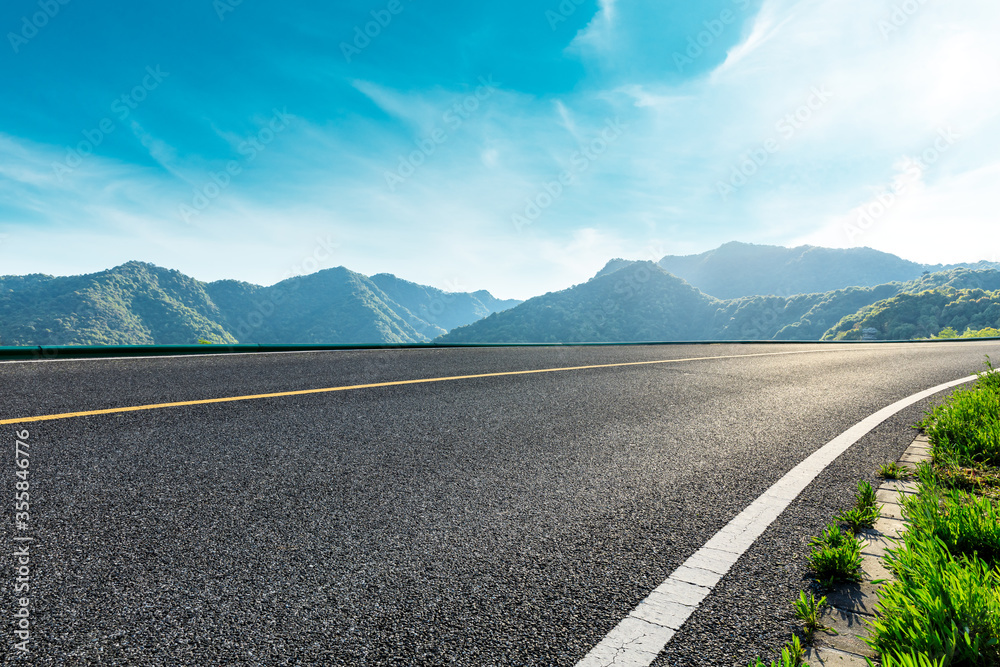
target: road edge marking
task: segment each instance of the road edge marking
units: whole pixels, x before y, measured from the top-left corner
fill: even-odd
[[[789,471],[721,529],[644,599],[585,656],[577,663],[575,667],[648,667],[659,655],[683,624],[697,609],[731,567],[813,480],[845,451],[889,418],[918,402],[945,390],[976,380],[977,374],[939,385],[900,400],[874,413],[825,444]]]

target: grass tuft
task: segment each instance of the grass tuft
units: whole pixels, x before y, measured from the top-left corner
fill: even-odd
[[[772,661],[769,667],[809,667],[809,665],[804,663],[804,659],[806,652],[797,636],[793,635],[792,639],[783,647],[780,655],[778,661]],[[766,663],[759,657],[748,663],[748,667],[767,667]]]
[[[881,465],[877,474],[881,479],[888,480],[905,480],[910,479],[913,475],[909,469],[900,465],[896,462]]]
[[[808,563],[822,585],[829,587],[838,582],[852,582],[861,581],[862,576],[860,570],[862,562],[861,553],[861,542],[853,533],[841,530],[839,525],[832,523],[825,528],[821,536],[812,539],[810,544],[813,548],[808,558]]]
[[[803,624],[807,640],[811,640],[817,630],[827,630],[826,626],[822,625],[819,620],[819,615],[822,608],[826,603],[827,598],[824,596],[817,600],[814,594],[810,593],[807,598],[806,591],[800,591],[799,599],[792,603],[797,617]]]
[[[872,528],[875,522],[879,517],[883,506],[876,502],[876,492],[868,481],[861,480],[858,485],[858,491],[855,496],[855,506],[851,509],[843,512],[835,518],[839,521],[848,525],[851,532],[855,535],[862,530]]]

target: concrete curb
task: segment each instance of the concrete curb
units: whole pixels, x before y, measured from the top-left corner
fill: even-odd
[[[877,592],[881,585],[873,582],[893,579],[892,573],[886,569],[882,561],[887,549],[892,548],[905,528],[899,501],[901,495],[916,493],[918,482],[884,481],[877,491],[878,502],[883,503],[883,512],[873,529],[861,532],[864,581],[860,583],[840,587],[834,592],[827,595],[829,606],[824,609],[821,622],[837,633],[817,631],[813,645],[807,652],[806,661],[814,667],[833,665],[840,667],[867,667],[866,657],[874,658],[875,654],[861,639],[868,635],[865,621],[873,618],[877,601]],[[926,436],[922,434],[917,436],[898,461],[899,465],[913,471],[919,462],[930,460],[930,447]]]

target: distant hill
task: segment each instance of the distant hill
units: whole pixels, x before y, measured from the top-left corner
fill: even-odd
[[[237,340],[220,324],[221,312],[206,292],[204,284],[180,273],[137,262],[130,262],[114,269],[84,276],[58,277],[38,275],[0,277],[0,343],[5,345],[84,344],[145,344],[163,341],[193,343],[200,338],[222,343],[233,343]]]
[[[755,295],[791,296],[798,294],[822,293],[849,287],[870,287],[893,282],[906,282],[919,278],[923,272],[939,272],[961,267],[977,269],[1000,269],[1000,264],[983,262],[973,265],[924,265],[902,259],[894,255],[867,248],[836,249],[807,246],[792,248],[731,242],[711,251],[696,255],[663,257],[659,263],[661,267],[710,295],[723,299]]]
[[[590,281],[568,289],[532,298],[512,309],[496,313],[476,323],[456,329],[437,340],[452,343],[529,343],[614,341],[621,342],[679,340],[692,340],[703,336],[704,322],[711,319],[722,302],[704,294],[651,262],[625,262],[616,271],[600,273]]]
[[[503,300],[495,298],[486,290],[469,293],[448,293],[436,288],[421,285],[401,279],[391,274],[378,274],[369,278],[383,293],[421,320],[435,327],[446,331],[474,322],[495,312],[505,310],[520,304],[521,300]]]
[[[499,301],[486,292],[452,294],[400,280],[386,273],[373,279],[340,267],[289,279],[268,288],[228,279],[207,284],[175,271],[139,262],[130,262],[113,269],[89,275],[65,277],[38,275],[0,277],[0,345],[147,344],[191,344],[201,340],[218,343],[401,343],[429,341],[453,327],[468,323],[517,302]],[[396,296],[387,294],[379,283]]]
[[[711,253],[685,258],[666,258],[660,263],[613,259],[588,282],[522,302],[498,300],[486,291],[451,293],[384,274],[368,277],[341,267],[289,279],[268,287],[230,280],[205,283],[175,271],[135,261],[95,274],[65,277],[38,275],[0,277],[0,345],[143,344],[190,344],[202,340],[217,343],[405,343],[435,341],[447,343],[543,343],[728,340],[851,340],[861,338],[865,329],[883,339],[933,336],[949,326],[960,332],[999,326],[995,314],[1000,272],[987,263],[930,272],[923,266],[868,249],[838,250],[805,247],[791,249],[730,243]],[[874,284],[849,285],[823,291],[791,294],[747,294],[724,299],[708,293],[662,267],[674,260],[706,279],[745,285],[743,291],[764,291],[779,278],[767,276],[769,265],[786,285],[835,284],[852,276],[862,283],[900,274],[911,277]]]
[[[753,296],[722,300],[705,294],[652,262],[613,260],[589,282],[561,291],[534,298],[516,307],[452,331],[437,341],[462,343],[601,342],[704,340],[820,340],[838,326],[854,327],[855,322],[845,320],[873,305],[901,294],[913,294],[930,289],[1000,289],[1000,271],[958,269],[922,276],[915,281],[890,283],[869,287],[852,287],[821,293],[790,296]]]
[[[944,329],[952,329],[958,336],[967,330],[1000,329],[1000,289],[991,291],[977,288],[958,288],[946,286],[918,292],[907,292],[874,303],[842,319],[823,336],[823,340],[860,340],[866,337],[883,340],[904,340],[938,336]],[[1000,286],[1000,274],[995,272],[993,284]]]

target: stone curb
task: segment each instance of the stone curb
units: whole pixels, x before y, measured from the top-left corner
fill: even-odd
[[[873,529],[861,533],[864,582],[840,587],[834,592],[827,595],[828,604],[823,613],[822,622],[837,633],[817,631],[814,646],[807,651],[806,661],[814,667],[833,665],[840,667],[867,667],[866,657],[874,658],[874,652],[860,639],[868,633],[864,620],[873,618],[880,581],[894,578],[881,561],[887,549],[892,547],[905,528],[899,501],[900,495],[916,493],[918,482],[884,481],[877,491],[878,501],[883,504],[883,512]],[[899,459],[900,465],[913,470],[917,463],[931,459],[928,438],[921,433]]]

